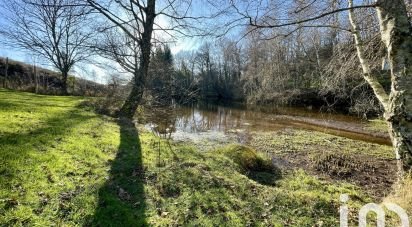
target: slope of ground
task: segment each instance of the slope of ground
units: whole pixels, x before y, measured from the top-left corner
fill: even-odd
[[[41,94],[51,94],[55,95],[61,93],[62,85],[61,74],[55,71],[36,66],[34,70],[34,66],[29,64],[8,59],[8,64],[7,68],[8,76],[5,76],[6,68],[6,59],[0,56],[0,87],[24,91],[36,91],[36,80],[37,82],[37,91]],[[70,94],[84,96],[102,96],[108,93],[108,88],[104,85],[96,82],[73,76],[69,76],[67,83]]]
[[[232,155],[244,153],[234,145],[214,151],[200,152],[188,145],[170,144],[156,137],[142,128],[136,128],[132,122],[101,116],[78,105],[84,100],[80,98],[44,96],[5,90],[0,91],[0,225],[74,226],[78,225],[95,226],[140,226],[144,225],[165,226],[187,225],[196,226],[217,226],[221,225],[238,226],[246,225],[261,226],[339,226],[339,198],[342,193],[350,195],[351,219],[355,220],[358,207],[373,200],[360,188],[349,183],[322,181],[298,168],[286,172],[256,171],[260,168],[247,169],[245,163]],[[250,163],[268,163],[247,148],[245,157],[258,160]]]

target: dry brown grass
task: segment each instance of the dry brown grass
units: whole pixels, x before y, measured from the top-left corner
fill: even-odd
[[[390,195],[384,199],[384,202],[389,202],[394,203],[400,206],[406,210],[409,215],[412,215],[412,190],[411,192],[412,186],[412,175],[410,174],[403,179],[403,181],[394,187],[394,192]]]

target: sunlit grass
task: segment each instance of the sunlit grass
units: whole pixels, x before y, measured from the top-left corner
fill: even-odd
[[[366,125],[365,128],[366,128],[372,131],[384,133],[388,133],[388,124],[385,120],[381,119],[375,119],[373,120],[369,120]]]
[[[306,154],[322,152],[344,153],[353,154],[361,154],[368,155],[380,158],[390,159],[394,159],[394,155],[393,148],[390,146],[382,145],[360,141],[332,135],[326,133],[314,131],[298,130],[287,130],[285,131],[261,133],[254,137],[251,143],[252,145],[268,152],[287,153],[299,153]]]
[[[76,107],[82,100],[78,98],[42,96],[33,94],[1,90],[0,113],[0,130],[1,134],[0,143],[0,175],[0,186],[1,210],[0,223],[15,224],[29,224],[49,225],[60,222],[68,224],[82,223],[85,217],[92,215],[97,202],[96,189],[105,182],[107,171],[110,167],[106,160],[113,159],[119,144],[119,130],[116,124],[93,113]]]
[[[83,98],[42,96],[33,94],[0,90],[0,225],[74,226],[79,225],[118,226],[138,226],[143,225],[166,226],[170,225],[233,226],[251,225],[262,226],[272,225],[277,226],[337,226],[339,219],[339,196],[343,193],[349,194],[353,199],[350,204],[353,209],[371,200],[361,189],[351,184],[325,182],[300,170],[278,176],[269,184],[262,184],[248,174],[248,170],[241,166],[242,161],[233,156],[233,150],[240,151],[234,145],[214,151],[200,152],[188,145],[168,144],[142,129],[138,130],[129,122],[124,122],[98,115],[88,110],[78,107]],[[266,162],[260,157],[255,156],[253,150],[247,150],[247,159],[251,157],[261,163]],[[264,174],[273,174],[269,171]]]

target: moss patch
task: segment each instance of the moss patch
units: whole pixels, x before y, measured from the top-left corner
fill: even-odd
[[[230,145],[226,147],[216,151],[228,157],[239,166],[240,172],[243,173],[250,178],[262,184],[270,185],[274,185],[276,181],[281,177],[281,170],[272,163],[270,159],[264,158],[254,150],[252,148],[240,145]]]
[[[241,170],[248,171],[271,171],[274,167],[269,160],[263,158],[254,150],[252,148],[240,145],[230,145],[218,151],[220,152],[231,159],[243,169]]]

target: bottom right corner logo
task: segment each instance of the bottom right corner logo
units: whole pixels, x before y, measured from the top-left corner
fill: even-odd
[[[385,210],[379,205],[374,203],[370,203],[365,205],[360,209],[359,214],[359,227],[367,227],[367,217],[368,213],[372,212],[376,213],[377,217],[377,227],[385,227]],[[383,206],[390,211],[394,212],[399,216],[401,223],[401,227],[409,227],[409,218],[405,210],[399,206],[393,203],[383,203]],[[340,227],[348,227],[348,219],[349,209],[347,203],[349,201],[349,197],[346,193],[340,196],[340,200],[343,204],[340,208]]]

